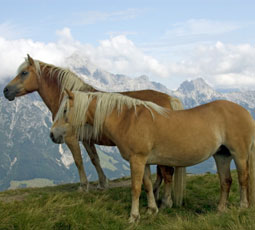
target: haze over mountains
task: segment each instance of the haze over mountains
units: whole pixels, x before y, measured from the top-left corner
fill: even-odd
[[[51,115],[37,93],[27,95],[10,102],[4,98],[2,91],[5,83],[0,86],[0,186],[0,190],[4,190],[9,188],[24,187],[31,185],[46,185],[62,183],[77,182],[79,181],[77,170],[73,162],[72,155],[65,145],[57,145],[52,142],[49,137],[49,130],[51,126]],[[173,91],[161,84],[156,82],[151,82],[147,76],[141,76],[137,78],[131,78],[127,76],[119,74],[112,74],[102,70],[91,64],[87,58],[75,54],[66,59],[66,65],[72,70],[78,74],[88,83],[101,90],[110,91],[121,91],[147,89],[152,89],[164,92],[177,97],[181,99],[186,109],[217,99],[225,99],[233,101],[241,105],[250,111],[254,117],[255,99],[255,91],[245,91],[237,89],[225,90],[227,89],[215,90],[210,86],[201,78],[190,81],[184,81],[176,91]],[[129,175],[129,163],[124,160],[120,155],[117,148],[111,147],[97,146],[103,169],[109,178],[116,178]],[[215,172],[214,160],[210,159],[199,165],[188,168],[188,172],[199,173],[210,171]],[[83,156],[87,175],[90,180],[97,180],[96,172],[82,146]]]

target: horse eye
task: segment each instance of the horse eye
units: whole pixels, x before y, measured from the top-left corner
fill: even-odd
[[[22,71],[21,74],[23,76],[25,76],[29,73],[26,71]]]

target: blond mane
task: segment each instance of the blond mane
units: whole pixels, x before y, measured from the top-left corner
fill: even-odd
[[[46,69],[49,71],[47,75],[48,79],[48,80],[52,79],[55,75],[59,86],[60,92],[62,94],[65,88],[71,90],[80,90],[85,92],[94,91],[96,90],[91,86],[87,84],[77,75],[68,69],[63,68],[59,67],[39,61],[40,60],[34,60],[35,68],[38,80],[43,77],[46,77],[46,73],[45,75],[44,72]],[[19,66],[18,71],[17,69],[18,74],[23,71],[23,70],[29,66],[29,62],[27,58],[25,58],[25,61]]]
[[[74,126],[77,136],[82,140],[89,140],[92,138],[96,141],[102,133],[103,124],[106,117],[112,113],[113,109],[117,109],[119,115],[122,111],[124,106],[129,109],[133,109],[136,114],[136,106],[143,106],[150,111],[153,121],[154,119],[154,111],[164,116],[168,116],[170,110],[162,107],[154,103],[148,101],[144,101],[126,96],[116,93],[104,93],[100,92],[92,93],[86,93],[78,91],[74,91],[75,100],[74,101],[74,116],[71,122]],[[95,97],[97,101],[96,104],[96,110],[95,110],[93,127],[89,126],[87,129],[86,120],[86,114],[88,109],[91,102]],[[67,95],[63,99],[58,112],[54,121],[64,118],[64,110],[68,113],[70,109]]]

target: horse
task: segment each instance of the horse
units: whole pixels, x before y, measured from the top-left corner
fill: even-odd
[[[139,198],[141,191],[141,186],[143,177],[147,184],[151,183],[148,178],[145,179],[147,172],[147,165],[153,164],[169,166],[187,167],[204,161],[213,155],[217,155],[220,148],[224,149],[222,160],[218,165],[224,166],[225,162],[224,158],[232,157],[236,164],[240,189],[240,208],[246,208],[255,204],[255,172],[254,168],[255,162],[255,147],[254,143],[255,133],[254,120],[248,111],[239,105],[229,101],[223,100],[219,100],[202,105],[191,109],[185,110],[172,111],[157,105],[151,102],[147,102],[121,95],[109,93],[86,93],[77,91],[73,92],[66,90],[67,95],[63,99],[51,129],[51,135],[56,143],[65,137],[69,130],[75,130],[77,138],[83,134],[83,126],[87,123],[93,126],[94,132],[94,138],[98,138],[103,134],[112,139],[119,149],[122,157],[130,162],[131,176],[132,203],[129,221],[133,223],[139,220]],[[157,212],[157,206],[155,202],[154,196],[147,195],[148,203],[148,208],[151,212],[149,213]],[[226,205],[226,196],[222,196],[220,201],[221,205]],[[146,189],[153,189],[149,185]]]
[[[28,55],[24,62],[20,65],[17,71],[17,76],[7,84],[3,91],[6,98],[11,101],[18,97],[37,91],[52,114],[53,120],[59,108],[62,97],[63,89],[66,88],[71,90],[75,90],[87,92],[99,92],[95,88],[81,80],[78,76],[69,70],[62,68],[36,60],[35,60]],[[164,107],[175,110],[179,109],[183,109],[182,103],[178,99],[157,91],[151,90],[143,90],[137,91],[120,92],[123,94],[135,98],[151,101]],[[103,188],[107,188],[107,179],[101,167],[98,155],[96,151],[95,144],[114,146],[116,145],[110,140],[103,136],[102,136],[100,140],[91,140],[89,141],[85,138],[81,140],[97,172],[99,180],[99,187]],[[65,137],[65,141],[73,156],[80,178],[80,185],[79,190],[88,191],[88,183],[83,164],[79,143],[73,134]],[[177,184],[174,188],[174,200],[177,206],[182,205],[183,193],[185,187],[184,178],[186,175],[185,168],[175,167],[174,180]],[[166,183],[164,196],[167,197],[166,206],[171,206],[171,201],[168,194],[170,190],[169,185],[169,175],[164,177]],[[159,174],[155,187],[156,194],[158,194],[161,178]],[[90,127],[86,125],[87,129],[87,135],[90,136]]]

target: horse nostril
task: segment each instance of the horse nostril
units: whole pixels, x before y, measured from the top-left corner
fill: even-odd
[[[5,95],[7,92],[8,94],[8,90],[9,91],[7,87],[5,87],[3,91]]]
[[[54,137],[54,136],[52,132],[50,133],[50,137],[53,141]]]

